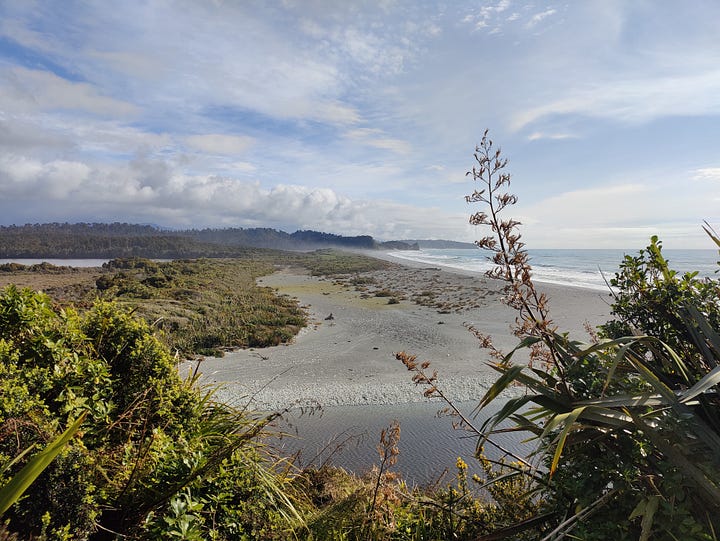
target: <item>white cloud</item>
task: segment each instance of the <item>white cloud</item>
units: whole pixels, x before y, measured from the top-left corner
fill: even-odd
[[[317,21],[310,19],[306,17],[302,17],[299,22],[299,28],[301,31],[314,39],[319,39],[327,37],[327,32]]]
[[[99,51],[91,50],[87,53],[90,58],[99,60],[104,65],[111,66],[119,72],[144,79],[151,80],[160,77],[164,69],[155,56],[145,53],[121,51]]]
[[[0,34],[28,48],[46,51],[55,51],[60,44],[53,40],[47,35],[33,29],[24,24],[21,20],[5,15],[0,21]]]
[[[669,248],[707,247],[700,226],[703,220],[715,215],[715,205],[708,194],[701,205],[696,200],[697,194],[678,193],[672,198],[667,198],[666,193],[675,187],[672,180],[664,179],[663,182],[618,184],[571,191],[551,196],[530,205],[518,204],[516,217],[524,224],[523,233],[530,247],[537,248],[551,247],[570,248],[637,248],[645,246],[652,235],[658,235]],[[690,204],[696,205],[689,213]]]
[[[228,170],[239,173],[253,173],[257,170],[257,166],[251,163],[242,161],[235,161],[228,164],[227,165]]]
[[[341,59],[328,52],[318,53],[313,44],[262,16],[263,10],[255,10],[243,3],[195,3],[152,5],[131,1],[116,10],[108,10],[101,4],[86,3],[81,9],[69,9],[67,20],[53,22],[60,29],[53,33],[42,33],[28,29],[54,24],[46,19],[60,16],[51,9],[33,9],[19,5],[12,6],[12,37],[31,47],[42,50],[59,65],[71,66],[88,83],[73,83],[75,94],[91,86],[125,92],[135,104],[161,105],[177,115],[220,104],[250,110],[275,118],[303,119],[345,125],[359,120],[357,108],[343,100],[350,76]],[[110,102],[99,103],[100,96],[85,95],[82,100],[89,102],[95,112],[109,108]],[[380,59],[393,53],[381,43],[376,45]],[[72,33],[82,33],[83,38],[80,44],[72,37]],[[77,105],[78,100],[72,100],[71,107]],[[379,53],[386,48],[385,56]]]
[[[344,136],[349,139],[360,143],[367,146],[388,150],[400,154],[409,154],[412,149],[410,144],[406,141],[387,137],[382,130],[365,128],[360,128],[345,132]]]
[[[572,134],[566,133],[548,133],[536,131],[529,135],[528,138],[529,141],[533,141],[546,139],[553,140],[559,140],[572,139],[578,137]]]
[[[242,154],[254,144],[255,140],[251,137],[230,135],[214,134],[189,136],[185,140],[188,145],[194,149],[212,154],[231,155]]]
[[[716,182],[720,181],[720,167],[710,167],[708,168],[704,168],[696,169],[693,173],[692,177],[694,180],[707,181],[711,181]]]
[[[47,71],[35,70],[17,66],[6,70],[6,77],[0,88],[3,92],[0,96],[0,107],[10,110],[33,110],[37,109],[47,111],[58,110],[67,110],[80,111],[94,114],[124,117],[138,114],[139,110],[137,106],[127,102],[102,95],[96,87],[87,83],[69,81]]]
[[[44,122],[49,122],[57,132],[64,134],[70,139],[84,152],[105,153],[117,153],[131,155],[139,151],[153,152],[171,149],[173,145],[173,137],[166,133],[155,133],[112,121],[103,121],[83,122],[78,120],[72,122],[64,118],[59,119],[55,122],[45,117]]]
[[[475,186],[473,184],[472,175],[468,176],[467,174],[472,165],[471,163],[468,168],[463,168],[455,167],[442,169],[438,180],[442,184],[450,184],[462,186],[464,187],[458,190],[458,199],[462,200],[466,194],[466,192],[471,192]]]
[[[430,23],[426,28],[426,33],[433,37],[437,37],[441,35],[443,31],[441,27],[438,25]]]
[[[0,213],[22,223],[28,221],[20,217],[28,208],[18,208],[17,201],[33,200],[33,211],[43,212],[45,220],[105,221],[130,217],[137,221],[155,223],[162,219],[162,225],[185,227],[219,226],[276,227],[287,230],[312,229],[350,235],[369,234],[378,238],[393,239],[418,235],[456,237],[466,221],[465,216],[452,216],[437,208],[424,208],[382,200],[371,201],[347,198],[330,188],[314,188],[293,184],[282,184],[266,189],[258,182],[213,175],[190,175],[175,171],[165,163],[151,158],[139,158],[125,166],[90,166],[77,162],[54,161],[45,163],[24,158],[6,157],[0,161]]]
[[[545,19],[557,13],[557,10],[553,9],[549,9],[542,12],[534,14],[526,24],[526,28],[531,28],[535,26],[541,22]]]
[[[55,160],[44,164],[18,156],[7,155],[0,158],[0,194],[5,198],[14,199],[36,198],[40,193],[47,199],[49,205],[53,201],[65,199],[87,180],[91,169],[82,163],[59,160]]]
[[[501,0],[494,4],[488,4],[483,6],[475,13],[468,14],[463,18],[463,22],[468,23],[473,23],[476,29],[483,29],[491,26],[497,23],[498,16],[507,10],[510,5],[509,0]]]
[[[548,103],[521,111],[513,115],[511,126],[513,130],[519,130],[529,125],[555,115],[583,115],[589,117],[610,118],[622,123],[639,123],[666,116],[695,115],[712,113],[720,115],[720,70],[715,69],[682,76],[638,78],[623,80],[609,80],[566,91],[564,96]]]
[[[5,120],[0,115],[0,148],[11,149],[15,151],[22,150],[33,149],[43,151],[55,151],[59,150],[66,151],[72,149],[72,143],[64,137],[54,132],[46,126],[43,128],[25,119],[19,119],[15,117],[11,117]]]
[[[529,29],[534,28],[550,17],[558,13],[558,9],[550,8],[543,11],[534,13],[532,4],[522,5],[508,13],[513,4],[508,0],[501,0],[497,2],[487,2],[478,9],[463,17],[462,22],[472,24],[476,30],[487,30],[489,35],[501,35],[505,30],[513,28],[513,23],[523,21],[524,23],[515,27],[516,30]]]

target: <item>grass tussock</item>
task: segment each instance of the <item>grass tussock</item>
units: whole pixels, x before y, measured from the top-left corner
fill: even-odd
[[[274,272],[271,261],[208,259],[189,260],[159,263],[140,259],[110,261],[108,273],[97,279],[97,287],[101,297],[114,299],[134,307],[140,315],[164,333],[168,345],[184,353],[220,354],[224,348],[243,347],[264,347],[289,341],[306,323],[305,315],[295,300],[275,295],[272,289],[258,286],[255,281],[259,277]]]

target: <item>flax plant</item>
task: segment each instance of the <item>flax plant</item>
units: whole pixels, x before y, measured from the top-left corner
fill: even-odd
[[[510,400],[481,426],[481,442],[489,439],[502,421],[512,420],[515,429],[532,433],[538,440],[538,453],[545,458],[543,481],[537,489],[547,500],[552,519],[547,522],[543,539],[559,539],[577,534],[586,539],[660,538],[711,539],[717,526],[715,515],[720,505],[718,477],[720,463],[717,386],[720,381],[720,337],[687,295],[683,304],[667,308],[679,316],[659,318],[699,351],[702,360],[689,369],[690,358],[680,356],[658,336],[637,334],[648,329],[633,329],[637,335],[608,338],[586,345],[558,332],[550,319],[546,296],[537,291],[516,220],[501,218],[501,212],[518,200],[504,191],[511,182],[505,170],[507,163],[485,133],[475,153],[476,165],[469,174],[482,186],[466,198],[469,203],[482,203],[487,209],[471,215],[470,223],[489,228],[492,234],[478,241],[478,246],[491,252],[495,267],[488,275],[507,281],[505,303],[519,311],[514,330],[521,341],[517,349],[504,356],[493,348],[490,339],[476,332],[498,360],[492,365],[501,375],[479,403],[479,411],[515,383],[525,387],[526,395]],[[673,290],[678,282],[654,243],[649,250],[660,280],[635,285],[640,289]],[[517,351],[529,349],[530,364],[512,362]],[[669,387],[667,374],[675,374],[676,385]]]
[[[537,443],[535,452],[509,475],[528,477],[533,487],[525,497],[542,503],[535,516],[503,526],[477,540],[516,538],[524,531],[533,539],[641,539],[715,539],[720,508],[720,406],[720,336],[716,326],[720,316],[717,281],[700,281],[694,274],[681,277],[669,269],[656,239],[639,258],[628,260],[613,283],[620,288],[613,310],[618,320],[600,329],[599,338],[586,344],[558,331],[550,316],[547,298],[533,284],[531,264],[518,230],[520,223],[504,215],[518,199],[508,191],[511,178],[500,149],[494,146],[486,131],[474,154],[475,165],[468,174],[478,187],[465,200],[484,207],[470,217],[470,223],[489,230],[489,234],[476,242],[479,248],[488,251],[495,266],[487,275],[505,282],[504,302],[518,311],[513,330],[521,342],[509,353],[500,352],[480,329],[472,329],[494,360],[488,364],[500,374],[473,412],[478,415],[509,388],[520,386],[525,393],[505,400],[501,408],[478,426],[467,416],[461,416],[464,425],[479,435],[478,451],[481,459],[483,446],[493,442],[493,435],[510,430],[528,433]],[[429,394],[438,395],[437,374],[427,374],[428,365],[404,358],[406,366],[415,372],[415,383],[427,385]],[[624,329],[628,334],[609,334],[606,329]],[[709,227],[705,229],[719,247],[720,241]],[[525,467],[533,459],[534,468]]]

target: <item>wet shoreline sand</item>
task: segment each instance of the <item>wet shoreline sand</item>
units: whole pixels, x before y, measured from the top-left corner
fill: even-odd
[[[422,390],[412,383],[411,375],[395,357],[396,352],[405,351],[431,363],[439,375],[439,384],[453,400],[466,401],[480,398],[498,374],[487,365],[489,356],[466,326],[471,325],[492,336],[496,347],[509,352],[518,342],[509,329],[516,313],[501,303],[500,284],[481,275],[411,264],[403,260],[394,260],[402,264],[387,270],[367,272],[341,281],[311,276],[300,269],[286,268],[257,280],[262,285],[275,288],[278,293],[295,297],[308,311],[310,324],[290,344],[268,348],[231,351],[222,358],[206,358],[201,362],[202,383],[218,385],[217,398],[232,404],[262,410],[275,410],[287,407],[395,404],[426,402]],[[574,339],[587,340],[584,322],[596,325],[609,319],[609,295],[598,291],[544,284],[537,284],[549,296],[551,313],[560,330],[569,331]],[[184,373],[195,368],[194,364],[188,363],[180,368]],[[384,254],[371,255],[391,260],[392,256]]]

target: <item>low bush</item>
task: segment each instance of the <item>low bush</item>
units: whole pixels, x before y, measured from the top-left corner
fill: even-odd
[[[527,255],[514,220],[502,218],[502,211],[518,199],[504,191],[511,180],[499,150],[495,150],[486,133],[475,153],[476,165],[470,175],[481,184],[467,200],[484,206],[470,218],[472,224],[488,227],[494,234],[481,239],[477,245],[490,251],[496,266],[488,275],[506,281],[505,301],[519,312],[515,332],[522,342],[507,356],[493,347],[490,337],[475,331],[497,361],[493,366],[501,374],[479,404],[480,410],[512,385],[522,385],[526,393],[508,401],[479,428],[480,445],[492,442],[493,433],[510,430],[499,423],[511,421],[516,431],[528,432],[536,440],[542,468],[516,471],[533,482],[528,501],[542,501],[539,521],[520,521],[479,540],[518,535],[520,531],[545,539],[574,538],[588,540],[713,540],[720,529],[720,388],[720,283],[711,279],[699,280],[696,273],[681,275],[670,269],[656,237],[637,257],[627,256],[611,285],[617,289],[613,309],[614,320],[600,327],[600,338],[586,345],[558,332],[550,317],[549,300],[534,287]],[[431,386],[431,394],[437,394],[432,376],[419,375],[421,382]],[[518,351],[526,351],[531,363],[513,361]],[[720,238],[707,228],[710,238],[720,247]]]
[[[301,523],[283,476],[268,470],[270,463],[257,443],[269,418],[256,417],[217,403],[178,376],[174,358],[154,336],[148,325],[114,303],[99,302],[85,314],[58,309],[45,294],[9,287],[0,296],[0,466],[30,447],[46,445],[71,420],[85,414],[81,437],[75,437],[3,518],[7,530],[28,539],[32,536],[71,540],[108,539],[120,534],[127,539],[165,538],[181,531],[196,532],[198,539],[280,538]],[[2,474],[0,486],[27,461],[27,455]]]

